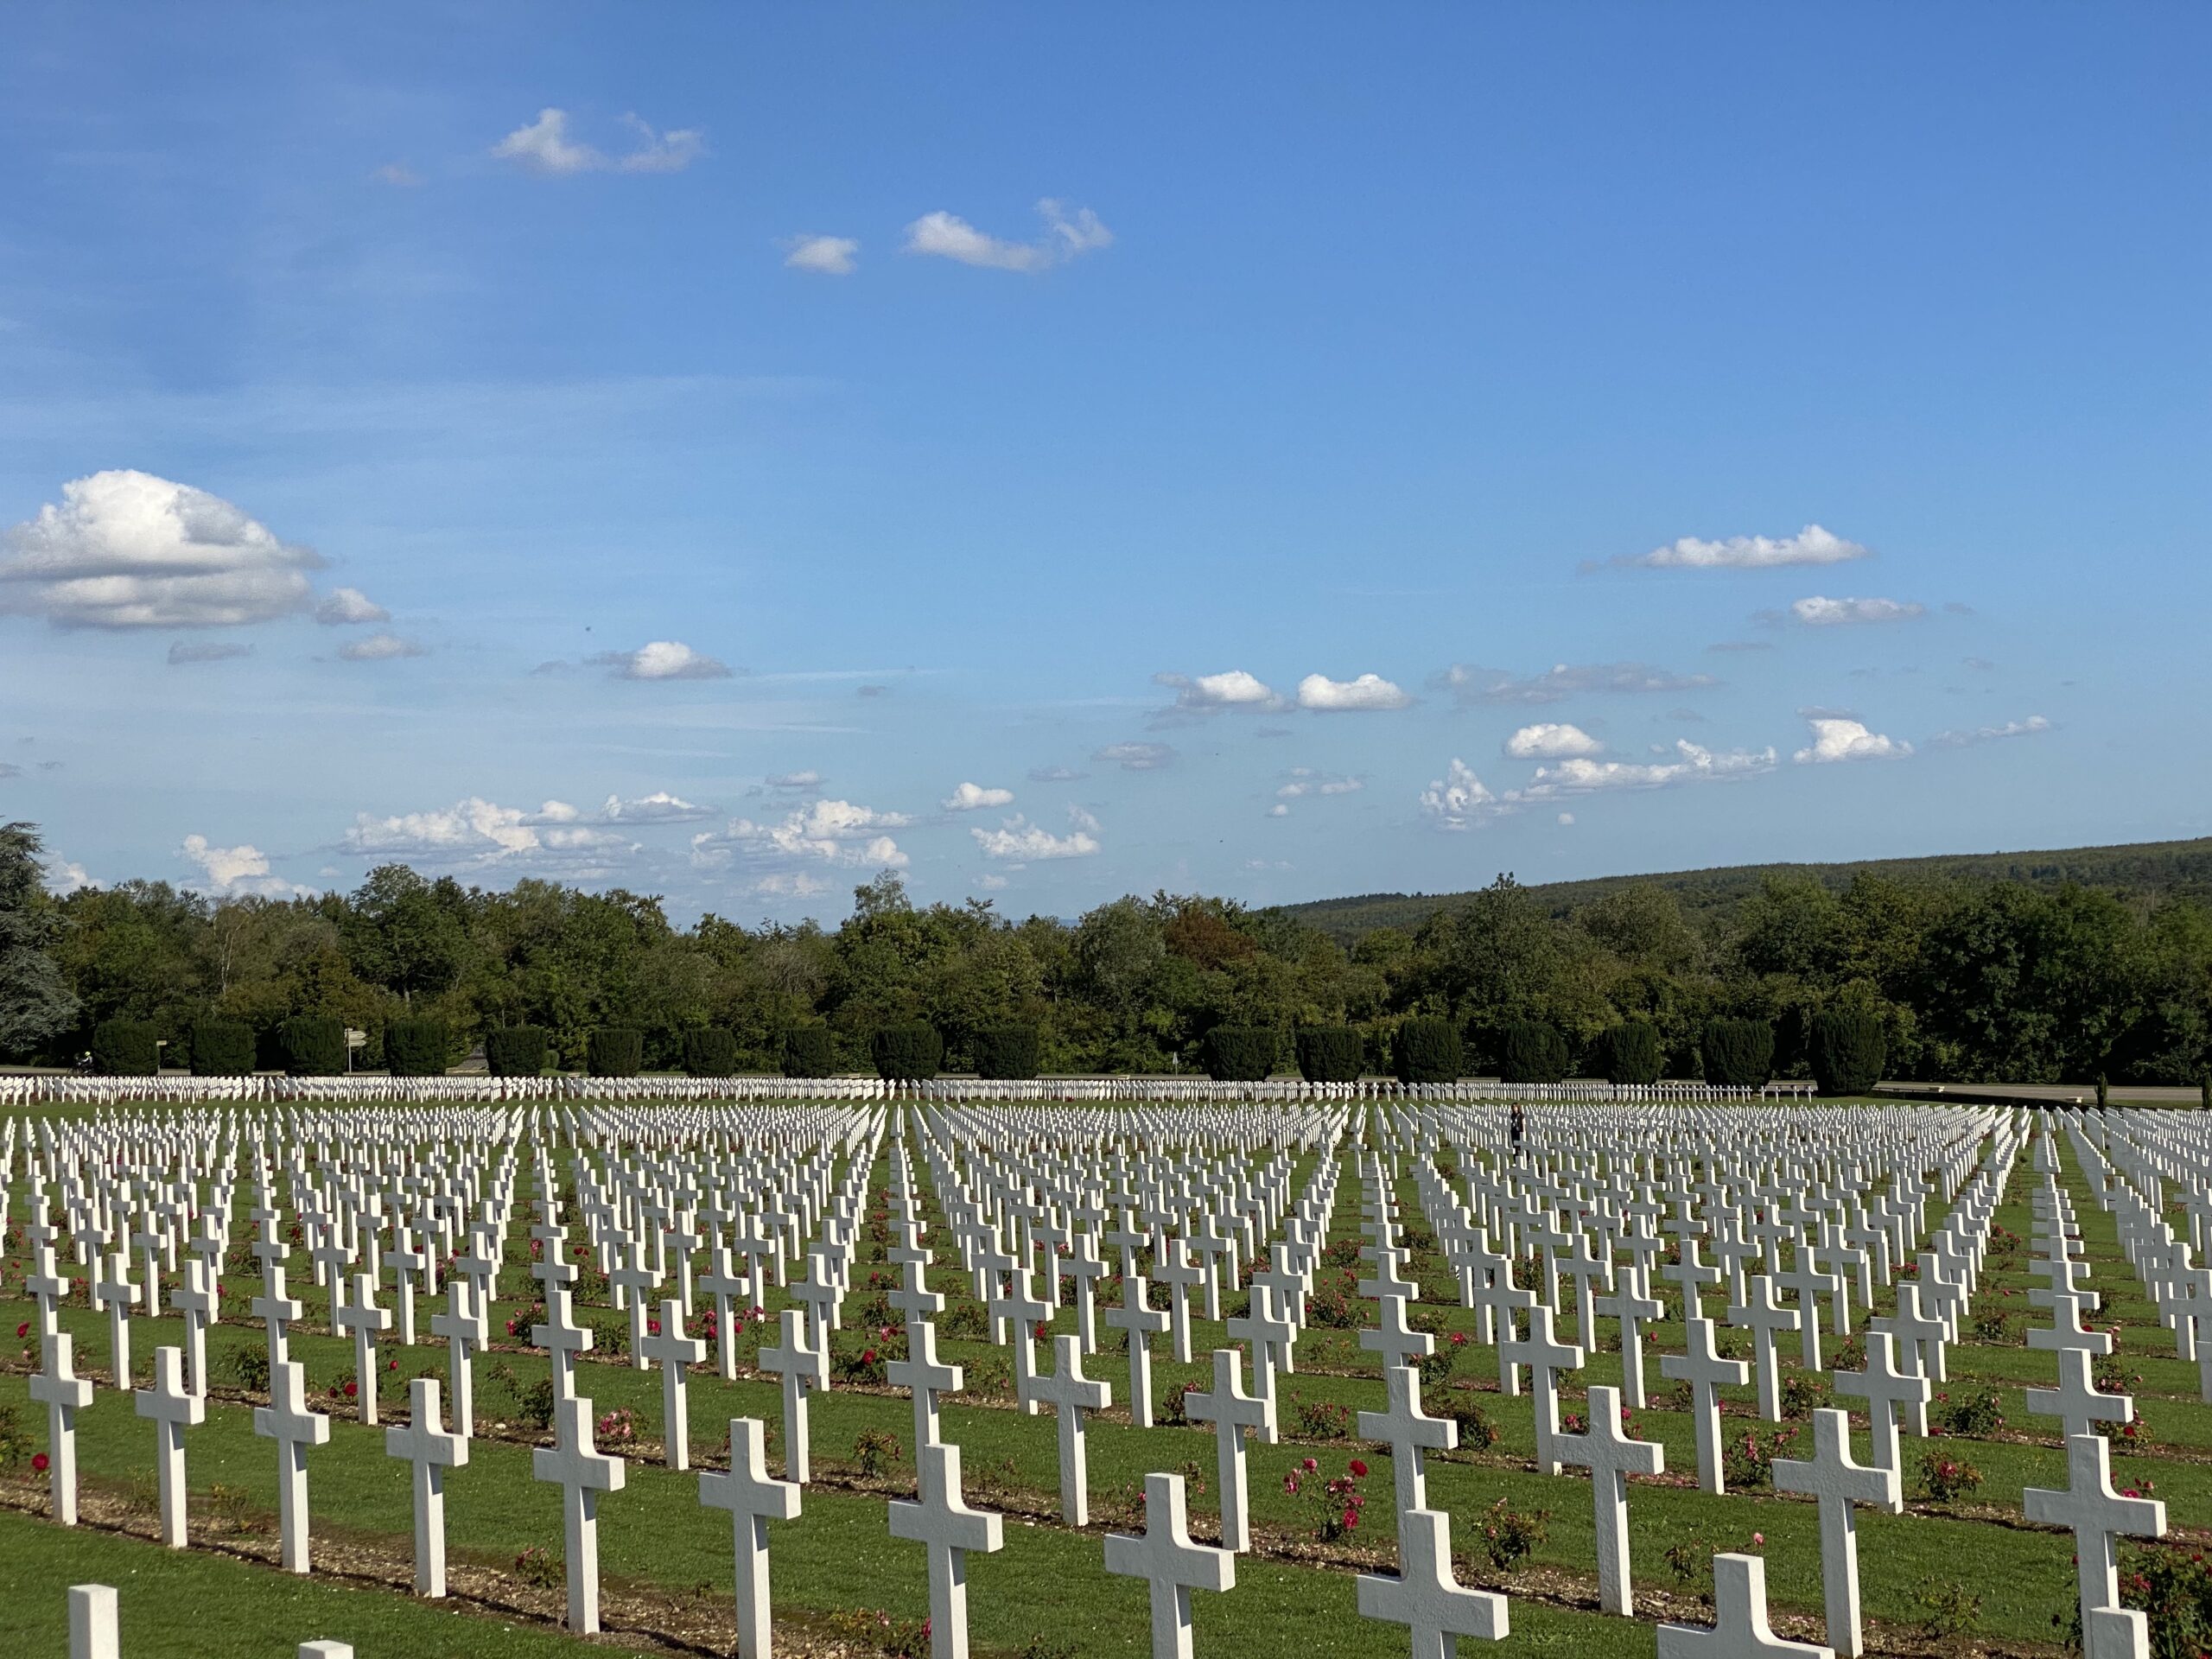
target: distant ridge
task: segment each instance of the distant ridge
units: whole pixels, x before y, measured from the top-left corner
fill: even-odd
[[[1563,916],[1608,893],[1630,885],[1648,884],[1672,893],[1692,918],[1719,922],[1770,875],[1809,877],[1840,890],[1861,871],[1904,880],[1932,880],[1971,882],[2015,880],[2050,887],[2069,881],[2145,899],[2187,895],[2212,901],[2212,836],[2188,840],[2030,851],[1948,855],[1830,863],[1766,863],[1654,874],[1608,876],[1531,886],[1528,890],[1554,914]],[[1373,893],[1286,905],[1274,908],[1349,944],[1377,927],[1414,930],[1434,912],[1465,903],[1471,892],[1437,894]]]

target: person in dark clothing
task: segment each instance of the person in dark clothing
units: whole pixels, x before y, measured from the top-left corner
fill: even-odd
[[[1510,1133],[1512,1149],[1516,1158],[1522,1147],[1525,1124],[1523,1107],[1516,1102],[1512,1107],[1510,1118]]]

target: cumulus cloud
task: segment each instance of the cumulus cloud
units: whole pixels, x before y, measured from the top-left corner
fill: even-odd
[[[855,238],[827,235],[804,234],[787,239],[783,245],[785,253],[785,266],[821,275],[846,276],[855,272],[860,243]]]
[[[1872,732],[1859,720],[1838,717],[1817,717],[1808,720],[1814,737],[1811,745],[1795,753],[1793,759],[1799,764],[1821,764],[1908,756],[1913,753],[1911,744]]]
[[[1456,757],[1451,761],[1446,778],[1432,781],[1420,797],[1420,809],[1441,829],[1458,832],[1471,829],[1484,817],[1494,815],[1497,805],[1495,795],[1463,761]]]
[[[122,629],[234,626],[268,621],[304,610],[314,598],[306,573],[322,563],[310,550],[285,543],[233,505],[207,492],[135,470],[111,470],[65,483],[60,504],[48,504],[33,518],[0,534],[0,611],[43,616],[56,626]]]
[[[1519,805],[1609,791],[1655,789],[1687,783],[1738,779],[1771,770],[1778,760],[1774,749],[1718,752],[1678,739],[1672,749],[1674,760],[1651,762],[1602,761],[1569,754],[1553,765],[1539,767],[1528,785],[1506,795],[1508,804]]]
[[[710,809],[688,801],[667,791],[657,791],[650,794],[626,801],[612,793],[607,798],[600,815],[602,820],[608,823],[665,823],[697,821],[712,816]]]
[[[1065,836],[1058,836],[1016,813],[998,830],[970,829],[969,832],[984,856],[997,861],[1020,863],[1089,856],[1100,853],[1102,844],[1090,834],[1078,828]]]
[[[622,118],[638,137],[636,145],[626,154],[612,156],[591,144],[569,137],[568,112],[556,106],[542,109],[536,120],[512,131],[490,150],[493,156],[545,177],[569,176],[588,172],[664,173],[680,171],[707,153],[702,130],[678,129],[659,133],[633,112]]]
[[[1165,767],[1175,758],[1176,751],[1166,744],[1145,741],[1125,741],[1107,746],[1095,753],[1093,758],[1100,762],[1116,765],[1127,771],[1150,771]]]
[[[940,210],[925,215],[907,226],[905,252],[943,257],[973,266],[1028,273],[1041,271],[1111,244],[1114,237],[1090,208],[1081,208],[1071,215],[1058,200],[1047,197],[1036,205],[1046,227],[1037,238],[1027,242],[1009,241],[986,234],[959,216]]]
[[[2042,734],[2053,729],[2052,722],[2041,715],[2031,715],[2024,719],[2010,721],[2000,726],[1987,726],[1977,728],[1944,732],[1928,739],[1928,747],[1934,748],[1959,748],[2017,737]]]
[[[723,662],[696,652],[681,641],[652,641],[635,651],[601,652],[588,659],[592,664],[607,667],[614,677],[638,681],[683,680],[728,677],[732,671]]]
[[[1192,677],[1169,672],[1154,675],[1155,683],[1178,690],[1177,709],[1201,712],[1224,709],[1270,709],[1281,707],[1282,701],[1272,689],[1247,671],[1240,669]]]
[[[1558,664],[1542,673],[1525,677],[1472,664],[1454,664],[1438,677],[1439,683],[1464,705],[1551,703],[1579,695],[1596,693],[1678,693],[1708,688],[1719,683],[1713,677],[1700,674],[1686,675],[1636,662],[1586,664]]]
[[[167,652],[167,663],[172,666],[196,664],[243,658],[251,655],[252,646],[243,643],[225,641],[192,642],[177,641],[172,644]]]
[[[420,645],[387,632],[381,632],[346,644],[340,649],[338,655],[344,660],[359,662],[380,661],[423,656],[426,649]]]
[[[556,822],[558,817],[500,805],[479,797],[470,797],[448,808],[377,817],[361,811],[342,839],[347,851],[370,856],[482,856],[493,858],[534,850],[543,844],[534,822]],[[574,815],[574,809],[549,802],[551,813]]]
[[[333,626],[382,623],[391,620],[389,611],[372,601],[359,588],[340,586],[324,597],[315,607],[315,619],[320,625]]]
[[[1011,791],[1001,787],[988,787],[963,780],[942,804],[944,810],[957,812],[999,808],[1011,804],[1015,798]]]
[[[1878,597],[1831,598],[1815,595],[1795,601],[1789,608],[1789,615],[1796,622],[1807,626],[1833,626],[1886,622],[1918,618],[1925,613],[1925,607],[1917,603]]]
[[[1808,524],[1796,535],[1777,538],[1739,535],[1716,541],[1687,537],[1640,556],[1618,557],[1611,562],[1615,566],[1654,569],[1759,569],[1839,563],[1869,556],[1869,548],[1837,537],[1815,523]]]
[[[1314,711],[1377,711],[1398,709],[1408,706],[1414,700],[1395,683],[1368,671],[1350,681],[1336,681],[1319,673],[1307,674],[1299,683],[1296,698],[1300,707]]]
[[[1520,759],[1541,759],[1593,755],[1602,752],[1604,745],[1577,726],[1568,723],[1540,722],[1520,728],[1505,741],[1503,752],[1509,756]]]
[[[772,872],[762,876],[753,883],[750,890],[758,896],[813,897],[828,891],[833,884],[830,880],[802,871]]]
[[[41,869],[42,882],[48,891],[57,896],[63,896],[80,891],[96,888],[101,884],[89,874],[84,866],[55,855],[48,859]]]
[[[182,857],[199,867],[203,879],[196,885],[202,890],[224,897],[253,895],[284,899],[309,891],[271,872],[269,857],[250,843],[227,848],[213,845],[206,836],[194,833],[186,837],[180,850]]]
[[[1286,773],[1287,780],[1275,791],[1278,799],[1285,800],[1312,797],[1339,796],[1360,791],[1365,786],[1363,779],[1357,777],[1330,774],[1305,767],[1295,767]]]
[[[820,865],[904,868],[911,860],[887,831],[905,827],[910,821],[905,815],[874,810],[843,800],[819,799],[795,810],[776,823],[762,823],[742,817],[731,819],[724,830],[694,835],[690,844],[692,864],[705,870],[741,864],[772,875]]]

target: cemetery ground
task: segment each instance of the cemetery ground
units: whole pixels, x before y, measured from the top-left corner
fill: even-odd
[[[771,1473],[784,1473],[784,1390],[757,1353],[778,1339],[777,1314],[794,1305],[780,1289],[739,1335],[735,1382],[717,1376],[709,1348],[688,1380],[691,1473],[664,1468],[663,1379],[635,1368],[609,1286],[583,1259],[574,1301],[595,1351],[576,1362],[601,1449],[629,1459],[624,1489],[606,1495],[599,1529],[605,1634],[588,1642],[563,1630],[561,1497],[532,1476],[531,1449],[551,1443],[548,1357],[531,1336],[531,1241],[518,1225],[511,1236],[490,1342],[475,1363],[475,1437],[446,1489],[451,1599],[412,1595],[412,1510],[409,1465],[386,1455],[384,1428],[405,1421],[412,1377],[448,1376],[445,1345],[418,1309],[416,1345],[377,1342],[380,1426],[359,1423],[353,1338],[328,1332],[330,1302],[308,1279],[302,1240],[291,1292],[306,1311],[290,1332],[312,1405],[332,1416],[329,1441],[308,1457],[315,1570],[304,1578],[279,1571],[276,1448],[253,1432],[252,1408],[267,1404],[266,1337],[245,1305],[260,1292],[260,1268],[239,1225],[223,1259],[222,1319],[207,1331],[208,1407],[188,1438],[190,1548],[162,1548],[153,1481],[153,1428],[112,1386],[108,1317],[86,1305],[82,1273],[60,1315],[79,1373],[100,1386],[76,1420],[83,1523],[71,1531],[50,1516],[45,1413],[28,1380],[40,1365],[17,1199],[0,1289],[0,1654],[64,1650],[64,1586],[117,1586],[129,1656],[289,1655],[297,1642],[334,1637],[363,1656],[552,1655],[594,1645],[663,1652],[728,1653],[733,1643],[730,1516],[699,1504],[698,1469],[724,1466],[734,1417],[766,1424]],[[1708,1624],[1715,1551],[1764,1555],[1775,1627],[1822,1641],[1820,1513],[1811,1500],[1775,1493],[1762,1466],[1774,1454],[1810,1458],[1815,1406],[1852,1404],[1855,1456],[1872,1461],[1866,1416],[1783,1338],[1783,1427],[1762,1421],[1753,1389],[1723,1389],[1731,1490],[1697,1490],[1698,1450],[1687,1401],[1660,1374],[1660,1357],[1682,1351],[1680,1291],[1655,1277],[1649,1293],[1667,1305],[1643,1337],[1649,1404],[1627,1431],[1665,1446],[1665,1472],[1630,1480],[1628,1510],[1637,1611],[1631,1620],[1599,1611],[1592,1495],[1584,1471],[1540,1472],[1531,1395],[1501,1394],[1496,1351],[1479,1341],[1402,1157],[1397,1190],[1408,1274],[1421,1287],[1409,1311],[1437,1353],[1421,1367],[1427,1409],[1460,1422],[1459,1448],[1427,1459],[1427,1508],[1448,1512],[1459,1579],[1510,1597],[1510,1650],[1649,1655],[1661,1619]],[[1949,1349],[1927,1438],[1902,1442],[1905,1512],[1859,1512],[1860,1577],[1870,1650],[1878,1652],[2057,1654],[2076,1605],[2071,1534],[2027,1522],[2024,1487],[2065,1488],[2069,1471],[2056,1421],[2028,1414],[2023,1390],[2054,1382],[2054,1354],[2024,1346],[2033,1177],[2024,1156],[1995,1216],[1969,1325]],[[928,1287],[944,1296],[938,1357],[965,1370],[965,1389],[944,1398],[943,1440],[958,1445],[969,1502],[1006,1516],[1006,1548],[969,1558],[969,1622],[982,1656],[1141,1655],[1152,1650],[1142,1580],[1109,1576],[1102,1537],[1144,1530],[1145,1475],[1181,1470],[1195,1538],[1217,1536],[1217,1436],[1209,1426],[1129,1424],[1129,1365],[1119,1331],[1103,1330],[1088,1376],[1111,1383],[1113,1404],[1090,1417],[1090,1524],[1060,1521],[1056,1417],[1018,1407],[1008,1351],[989,1342],[970,1274],[940,1250]],[[1249,1447],[1253,1544],[1230,1594],[1195,1598],[1196,1651],[1205,1656],[1404,1654],[1402,1627],[1358,1616],[1353,1575],[1396,1564],[1389,1447],[1357,1437],[1357,1415],[1388,1402],[1377,1357],[1357,1340],[1378,1305],[1354,1287],[1361,1261],[1356,1134],[1338,1142],[1350,1203],[1338,1205],[1294,1372],[1276,1378],[1281,1440]],[[914,1406],[884,1365],[905,1351],[887,1259],[882,1147],[868,1180],[871,1222],[832,1342],[833,1387],[811,1397],[811,1478],[798,1519],[770,1527],[778,1649],[791,1653],[921,1654],[929,1599],[922,1548],[889,1535],[887,1501],[912,1497]],[[2113,1440],[2114,1487],[2155,1495],[2169,1506],[2166,1550],[2196,1550],[2212,1518],[2212,1410],[2061,1135],[2062,1185],[2072,1197],[2090,1284],[2105,1300],[2094,1322],[2118,1339],[2099,1386],[2133,1394],[2139,1431]],[[1154,1338],[1149,1395],[1156,1417],[1173,1417],[1185,1385],[1211,1387],[1223,1322],[1191,1317],[1192,1363]],[[1560,1410],[1586,1410],[1586,1392],[1622,1368],[1615,1322],[1598,1319],[1598,1350],[1561,1380]],[[156,1348],[184,1341],[179,1319],[132,1321],[134,1381],[144,1386]],[[1863,1309],[1848,1339],[1821,1311],[1822,1366],[1864,1367]],[[1590,1345],[1570,1278],[1560,1288],[1560,1337]],[[924,1214],[940,1223],[926,1164],[917,1160]],[[1724,1328],[1722,1351],[1749,1358],[1750,1333]],[[1246,1291],[1225,1286],[1224,1317],[1245,1312]],[[1100,1311],[1120,1301],[1116,1275],[1100,1289]],[[1534,1256],[1516,1265],[1524,1284],[1542,1272]],[[1072,1332],[1062,1306],[1040,1330]]]

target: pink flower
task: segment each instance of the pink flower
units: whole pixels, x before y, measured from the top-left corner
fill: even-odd
[[[1765,1541],[1763,1532],[1754,1532],[1751,1541],[1756,1546],[1764,1547]]]

